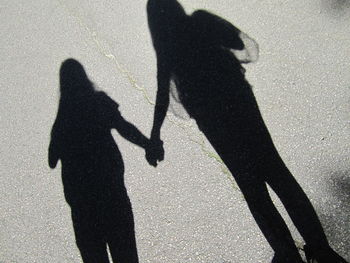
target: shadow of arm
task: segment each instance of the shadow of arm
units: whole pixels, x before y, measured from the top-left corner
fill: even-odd
[[[170,72],[165,65],[162,64],[160,58],[158,58],[157,67],[157,78],[158,86],[156,98],[156,103],[154,111],[154,115],[153,124],[151,135],[151,141],[160,141],[160,130],[165,118],[169,105],[169,100],[170,78]]]
[[[59,153],[57,133],[55,125],[54,126],[51,133],[51,140],[49,145],[48,154],[48,163],[50,168],[54,169],[57,165],[58,161],[60,158]]]
[[[118,115],[115,127],[119,134],[129,141],[145,149],[149,146],[149,139],[145,136],[132,124],[127,121],[120,115],[119,111],[118,110]]]
[[[156,103],[154,111],[153,127],[152,128],[150,142],[150,146],[146,153],[146,158],[149,163],[153,166],[157,167],[157,161],[162,161],[164,158],[164,152],[163,143],[160,138],[160,133],[161,127],[164,121],[169,105],[169,100],[170,78],[170,71],[166,64],[162,64],[162,59],[157,55],[157,78],[158,86],[156,98]]]

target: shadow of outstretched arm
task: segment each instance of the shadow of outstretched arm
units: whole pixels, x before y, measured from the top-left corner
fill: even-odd
[[[150,143],[149,139],[145,136],[132,124],[124,119],[118,110],[118,114],[116,114],[115,123],[114,128],[118,131],[120,135],[126,139],[134,144],[146,149],[149,147]]]
[[[164,152],[163,143],[160,137],[160,131],[166,115],[169,105],[169,100],[170,78],[170,71],[164,62],[166,61],[161,59],[162,55],[159,53],[158,59],[157,74],[158,86],[156,98],[156,103],[154,113],[153,127],[151,132],[150,145],[149,149],[146,154],[146,158],[150,165],[156,167],[158,162],[162,161],[164,158]]]

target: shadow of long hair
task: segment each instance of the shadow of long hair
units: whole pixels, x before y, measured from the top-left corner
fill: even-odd
[[[117,127],[121,130],[126,125],[120,114],[117,104],[103,92],[96,91],[93,85],[88,78],[82,65],[74,59],[68,59],[62,63],[60,71],[60,99],[58,113],[51,134],[51,141],[49,149],[49,164],[53,169],[60,158],[62,166],[62,179],[66,201],[70,205],[72,218],[77,244],[84,262],[109,262],[107,250],[108,246],[114,262],[138,262],[134,228],[134,222],[131,204],[124,183],[124,166],[122,156],[111,134],[111,129]]]
[[[323,258],[317,262],[338,262],[340,258],[330,249],[321,225],[312,205],[302,189],[285,165],[275,147],[262,117],[252,89],[245,76],[241,62],[233,53],[247,48],[242,38],[243,32],[225,20],[204,10],[199,10],[190,15],[186,14],[182,6],[175,0],[149,0],[147,6],[148,22],[157,58],[157,70],[158,88],[154,124],[152,133],[157,134],[156,128],[161,126],[162,116],[159,112],[166,110],[169,103],[169,81],[174,81],[182,104],[215,149],[233,175],[243,194],[254,218],[269,243],[275,252],[274,262],[302,262],[301,258],[286,224],[274,205],[268,192],[267,183],[273,190],[282,202],[295,225],[311,251],[325,255],[328,259]]]

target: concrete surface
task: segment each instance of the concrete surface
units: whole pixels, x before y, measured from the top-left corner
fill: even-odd
[[[64,199],[59,167],[55,170],[50,170],[47,163],[47,152],[50,131],[57,112],[59,93],[59,66],[65,59],[72,57],[80,61],[98,88],[105,91],[119,104],[122,115],[148,136],[151,128],[156,87],[156,61],[147,25],[145,1],[102,1],[58,0],[14,1],[2,0],[0,4],[1,39],[0,62],[1,99],[0,108],[1,153],[0,174],[0,263],[53,262],[82,262],[75,243],[69,208]],[[188,13],[198,8],[207,9],[230,21],[254,38],[260,46],[260,57],[257,63],[247,66],[247,77],[252,85],[270,132],[284,160],[315,206],[331,244],[342,255],[350,261],[350,143],[350,25],[350,3],[344,0],[274,1],[182,0]],[[126,168],[125,179],[135,216],[136,234],[140,262],[162,263],[167,262],[270,262],[273,254],[251,216],[241,194],[224,168],[214,157],[213,151],[198,131],[193,122],[169,117],[162,129],[166,153],[165,160],[156,168],[149,166],[144,158],[144,151],[114,134],[123,156]],[[301,238],[295,233],[296,239],[301,243]]]

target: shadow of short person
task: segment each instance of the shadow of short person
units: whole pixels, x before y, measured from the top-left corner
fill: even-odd
[[[195,121],[233,175],[245,198],[252,215],[269,243],[275,252],[274,262],[294,263],[303,262],[287,226],[268,194],[267,184],[271,187],[280,199],[306,243],[305,249],[310,262],[327,263],[346,262],[329,247],[329,245],[320,222],[311,203],[302,189],[285,165],[275,147],[262,117],[252,89],[245,77],[245,70],[240,63],[248,63],[257,51],[247,51],[248,56],[239,58],[239,53],[250,47],[257,47],[252,39],[247,40],[247,35],[227,21],[204,10],[198,10],[188,16],[181,5],[175,0],[148,0],[147,6],[148,22],[157,58],[157,76],[158,86],[151,140],[154,149],[162,149],[162,142],[160,138],[160,130],[169,105],[169,96],[170,82],[174,81],[181,102],[188,113]],[[155,166],[159,160],[156,152],[148,152],[147,159]]]
[[[95,90],[87,76],[82,65],[74,59],[68,59],[62,63],[60,71],[60,97],[58,113],[52,129],[49,150],[49,166],[54,169],[60,159],[62,166],[62,176],[65,198],[71,209],[72,218],[77,244],[84,262],[99,263],[109,262],[107,250],[108,245],[113,261],[127,263],[138,262],[138,257],[135,239],[133,214],[131,204],[124,183],[124,166],[122,156],[111,134],[111,129],[115,129],[126,139],[144,148],[148,145],[148,139],[139,132],[137,128],[123,119],[115,102],[103,92]]]

